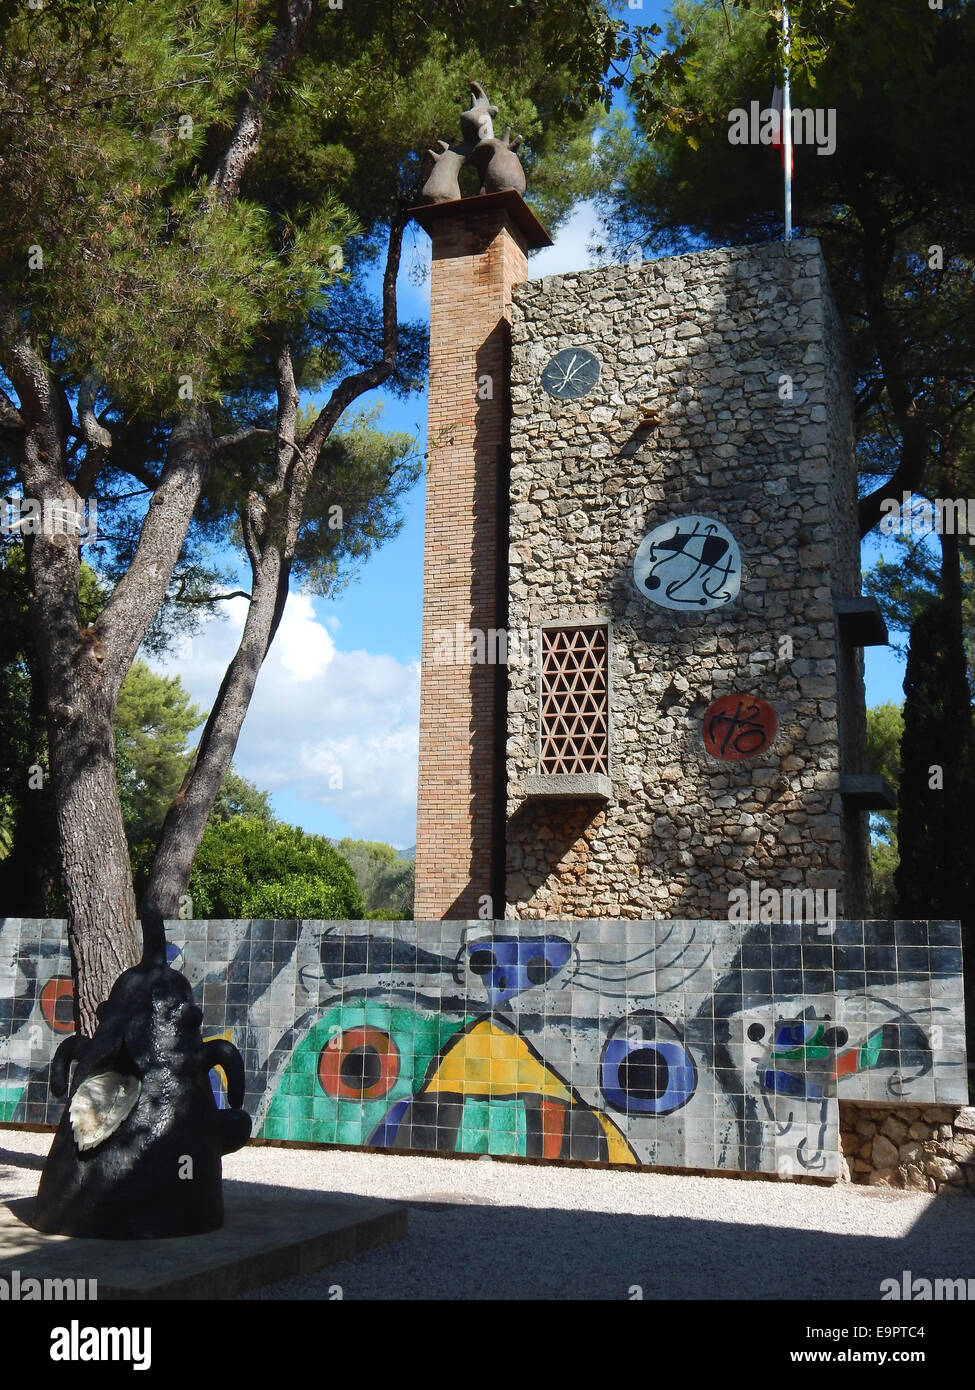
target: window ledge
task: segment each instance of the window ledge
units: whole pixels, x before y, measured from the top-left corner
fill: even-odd
[[[878,602],[868,595],[850,598],[836,598],[835,609],[842,640],[850,646],[859,647],[889,645],[888,632]]]
[[[847,774],[840,777],[840,793],[845,806],[854,810],[885,810],[896,809],[897,795],[883,776],[869,774]]]
[[[525,777],[525,791],[527,799],[581,799],[607,801],[612,800],[613,790],[612,779],[605,774],[595,773],[573,774],[531,774]]]

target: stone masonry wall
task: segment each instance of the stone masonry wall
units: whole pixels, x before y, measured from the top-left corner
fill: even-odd
[[[839,793],[840,771],[863,771],[860,659],[851,660],[852,688],[842,690],[834,597],[860,595],[850,397],[843,349],[818,242],[799,242],[726,250],[530,281],[515,290],[513,325],[509,630],[529,639],[546,623],[610,624],[610,803],[526,800],[525,777],[538,771],[538,673],[531,661],[509,667],[507,917],[726,917],[730,889],[753,882],[777,889],[836,888],[840,915],[866,911],[865,814],[844,815]],[[742,554],[740,595],[723,609],[675,613],[645,598],[633,580],[633,558],[644,535],[667,520],[694,513],[718,520],[733,533]],[[778,715],[778,737],[763,755],[737,764],[712,758],[702,745],[702,717],[712,699],[728,693],[762,697]],[[596,387],[579,400],[559,400],[545,393],[539,375],[556,351],[582,345],[600,357],[601,373]]]
[[[842,1149],[841,1178],[856,1183],[933,1192],[975,1194],[975,1107],[927,1106],[873,1107],[841,1100],[839,1107],[840,1140]]]

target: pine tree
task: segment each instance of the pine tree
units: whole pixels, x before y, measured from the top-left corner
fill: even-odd
[[[166,818],[146,897],[162,916],[174,915],[294,578],[325,589],[397,528],[397,501],[420,473],[411,440],[338,427],[357,400],[379,386],[406,394],[422,382],[424,332],[398,320],[396,284],[409,209],[425,178],[425,150],[454,129],[472,71],[503,103],[504,119],[528,138],[527,159],[550,219],[568,211],[589,163],[592,105],[623,80],[603,75],[632,50],[603,0],[443,0],[334,7],[310,0],[61,0],[40,6],[0,0],[0,171],[0,471],[28,497],[59,506],[99,499],[97,564],[111,591],[95,622],[83,623],[79,609],[80,546],[65,534],[25,536],[30,624],[42,678],[79,1026],[87,1034],[117,974],[139,958],[136,903],[116,782],[114,710],[124,676],[170,603],[219,604],[229,587],[196,558],[207,539],[239,547],[248,608],[242,641],[214,700],[195,756]],[[369,273],[386,247],[380,304],[367,294]],[[310,416],[300,410],[301,393],[317,398]]]
[[[946,604],[940,599],[929,605],[915,620],[912,630],[904,687],[905,696],[898,825],[900,861],[895,877],[898,914],[905,917],[962,919],[970,925],[975,884],[975,803],[971,794],[975,772],[975,730],[962,643]]]

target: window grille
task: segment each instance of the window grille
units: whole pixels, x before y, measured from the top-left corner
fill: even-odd
[[[542,629],[541,637],[540,770],[542,774],[608,773],[608,632],[605,626]]]

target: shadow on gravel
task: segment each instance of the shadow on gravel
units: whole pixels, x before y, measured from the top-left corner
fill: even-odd
[[[628,1300],[638,1285],[644,1300],[721,1299],[788,1300],[843,1299],[880,1300],[882,1279],[900,1279],[904,1270],[929,1279],[975,1277],[975,1203],[959,1197],[932,1201],[906,1236],[896,1238],[820,1232],[754,1224],[728,1224],[688,1217],[664,1217],[428,1202],[410,1203],[408,1235],[392,1247],[326,1268],[316,1276],[268,1287],[245,1298],[329,1298],[329,1289],[340,1284],[344,1299],[477,1300],[481,1299]]]
[[[883,1279],[902,1281],[904,1270],[914,1279],[975,1279],[975,1199],[953,1195],[925,1201],[908,1233],[897,1238],[851,1232],[840,1234],[757,1223],[731,1224],[696,1216],[656,1216],[524,1207],[476,1202],[460,1191],[409,1201],[408,1235],[393,1244],[326,1267],[318,1273],[242,1295],[248,1299],[329,1299],[338,1284],[345,1300],[628,1300],[639,1289],[644,1300],[880,1300]],[[874,1189],[862,1190],[863,1220],[875,1230],[883,1225],[885,1207],[893,1213],[901,1197]],[[267,1185],[226,1178],[227,1204],[257,1205]],[[0,1148],[0,1167],[41,1170],[45,1157]],[[320,1191],[320,1197],[342,1200],[342,1192]],[[856,1212],[847,1205],[852,1224]]]
[[[41,1171],[46,1160],[46,1155],[41,1155],[0,1148],[0,1166],[29,1169]]]

